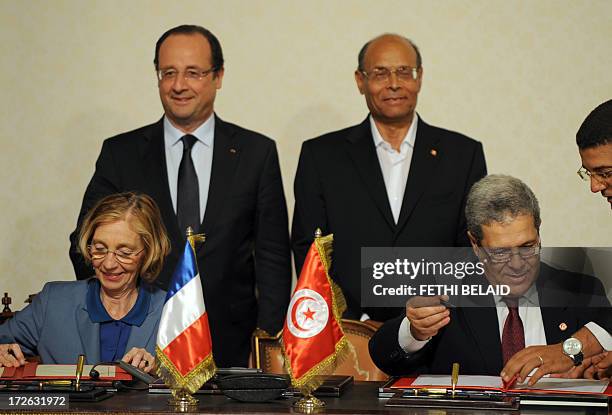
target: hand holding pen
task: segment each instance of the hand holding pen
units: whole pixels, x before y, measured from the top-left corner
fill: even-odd
[[[448,304],[448,296],[420,297],[417,296],[410,299],[406,304],[406,316],[410,323],[410,330],[413,337],[417,340],[426,340],[436,335],[441,328],[447,325],[450,321],[450,312],[448,308],[444,303]]]

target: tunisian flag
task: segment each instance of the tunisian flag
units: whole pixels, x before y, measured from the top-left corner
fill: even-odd
[[[306,395],[319,386],[322,379],[314,379],[316,375],[331,373],[347,351],[348,345],[341,324],[341,316],[346,308],[345,299],[340,289],[329,276],[333,238],[331,234],[324,237],[316,237],[308,252],[296,287],[291,299],[282,335],[283,350],[285,358],[285,365],[290,376],[292,385]]]
[[[171,279],[161,317],[158,332],[156,350],[157,362],[160,373],[167,385],[175,392],[179,390],[187,391],[192,394],[200,388],[215,373],[216,369],[212,354],[212,344],[207,312],[205,306],[201,281],[197,266],[193,245],[198,235],[191,235],[188,239],[181,257]]]

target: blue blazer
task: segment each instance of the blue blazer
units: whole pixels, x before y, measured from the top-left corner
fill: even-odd
[[[94,364],[100,362],[100,350],[99,323],[91,322],[86,306],[86,295],[89,285],[94,279],[80,281],[52,282],[46,284],[30,305],[16,313],[14,317],[0,326],[0,343],[19,343],[25,355],[39,355],[44,364],[75,364],[80,353],[85,355],[87,364]],[[133,347],[144,348],[154,356],[158,328],[166,292],[160,289],[146,285],[152,298],[145,319],[141,326],[133,326],[126,347],[127,352]]]

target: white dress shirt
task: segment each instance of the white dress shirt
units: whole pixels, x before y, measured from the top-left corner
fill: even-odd
[[[400,145],[400,152],[396,151],[388,142],[383,139],[371,115],[369,116],[370,121],[371,131],[382,172],[389,202],[395,223],[398,223],[400,213],[410,167],[416,137],[418,117],[415,113],[412,123]]]
[[[536,345],[547,345],[546,338],[537,289],[533,284],[522,297],[518,299],[518,310],[519,316],[523,325],[524,333],[525,347]],[[494,296],[496,307],[499,328],[500,342],[503,337],[503,331],[506,320],[509,314],[509,309],[501,296]]]
[[[418,120],[418,115],[415,113],[410,127],[400,145],[400,151],[398,152],[386,141],[382,137],[371,115],[369,117],[371,132],[373,138],[377,156],[382,172],[389,203],[394,219],[396,225],[398,222],[408,177],[416,136]],[[364,321],[370,318],[365,312],[360,318],[360,321]]]
[[[190,134],[196,137],[197,139],[192,148],[191,155],[198,179],[200,212],[200,221],[203,221],[207,202],[210,182],[214,142],[215,118],[213,113],[206,121]],[[183,145],[181,139],[186,134],[175,127],[171,123],[165,116],[164,119],[164,136],[166,163],[169,187],[172,202],[175,213],[177,209],[178,172],[183,153]]]
[[[533,284],[528,291],[519,299],[518,309],[524,330],[525,347],[547,344],[546,338],[537,289]],[[410,323],[407,317],[404,317],[399,329],[398,336],[398,343],[407,354],[411,354],[418,351],[427,344],[430,339],[422,341],[416,340],[412,335],[410,331]],[[612,340],[610,334],[604,329],[594,322],[589,322],[584,326],[588,328],[605,350],[610,350]],[[494,296],[498,321],[500,342],[502,338],[504,325],[509,312],[507,305],[503,302],[501,297]]]

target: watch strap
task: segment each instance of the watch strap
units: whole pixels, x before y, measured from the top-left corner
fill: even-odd
[[[567,355],[573,362],[574,366],[579,366],[582,364],[584,357],[583,353],[581,352],[578,353],[574,355]]]

